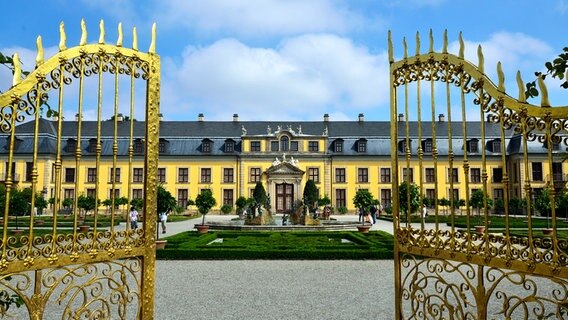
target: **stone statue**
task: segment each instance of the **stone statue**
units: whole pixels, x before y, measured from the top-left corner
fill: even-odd
[[[298,134],[302,134],[302,128],[300,124],[297,129],[298,130]]]
[[[267,134],[270,135],[272,131],[270,125],[268,125],[267,128]]]
[[[297,161],[299,160],[297,160],[292,157],[291,158],[289,162],[290,164],[295,166],[297,167],[299,162]]]
[[[328,128],[326,125],[323,132],[323,136],[327,136],[328,134]]]
[[[286,158],[286,154],[284,152],[282,162],[287,162]]]
[[[247,134],[247,130],[243,124],[241,129],[242,133],[242,136],[245,136]]]
[[[276,157],[272,164],[274,166],[279,165],[281,163],[279,159]]]
[[[280,132],[281,131],[281,127],[279,124],[277,127],[277,132]]]

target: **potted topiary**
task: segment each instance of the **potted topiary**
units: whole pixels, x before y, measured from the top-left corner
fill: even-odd
[[[368,213],[370,208],[374,201],[372,194],[366,189],[358,189],[353,199],[353,203],[355,207],[367,213]],[[361,225],[357,225],[358,231],[364,233],[368,233],[369,229],[370,229],[371,225],[365,224],[364,217],[362,217]]]
[[[205,218],[206,214],[210,211],[210,209],[216,205],[216,201],[211,190],[209,189],[203,189],[200,194],[196,197],[195,204],[199,211],[202,215],[202,222],[200,225],[196,223],[195,227],[198,231],[198,233],[207,233],[209,229],[209,225],[205,225]]]
[[[486,202],[488,207],[492,207],[493,201],[488,196],[484,196],[483,190],[479,189],[472,193],[470,200],[470,206],[477,209],[477,217],[478,215],[477,223],[474,227],[477,233],[485,233],[485,225],[482,223],[480,211],[484,206],[484,199]]]
[[[163,186],[159,185],[157,189],[157,208],[158,218],[160,213],[166,213],[170,212],[174,210],[176,206],[176,199],[172,196],[170,192],[166,190]],[[156,249],[164,248],[166,244],[167,240],[159,240],[159,229],[156,225]],[[157,220],[158,224],[162,222]]]

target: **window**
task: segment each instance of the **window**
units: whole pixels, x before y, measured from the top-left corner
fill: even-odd
[[[139,139],[139,138],[135,140],[134,145],[134,153],[138,154],[142,154],[144,151],[144,145],[142,139]]]
[[[63,199],[73,199],[75,198],[75,194],[74,189],[66,189],[62,190],[64,191],[63,195]]]
[[[434,205],[436,197],[435,189],[426,189],[426,193],[425,195],[428,200],[429,198],[429,201],[432,207]]]
[[[553,177],[553,181],[558,182],[560,182],[564,180],[563,177],[562,167],[562,163],[560,162],[553,162],[552,165]]]
[[[532,165],[532,175],[533,181],[543,181],[543,176],[542,163],[540,162],[533,162]]]
[[[309,180],[313,180],[315,183],[319,183],[319,168],[308,168],[308,178]]]
[[[186,208],[188,205],[188,189],[178,189],[177,204],[179,207]]]
[[[336,208],[346,207],[346,189],[336,189],[336,196],[335,198],[336,202],[335,204]]]
[[[87,189],[86,195],[87,197],[91,197],[96,199],[96,189],[95,189],[89,188],[91,189]]]
[[[343,140],[336,140],[334,143],[334,148],[335,152],[340,153],[344,152],[343,151]]]
[[[259,141],[250,141],[250,151],[253,152],[260,152],[261,150],[261,142]]]
[[[68,183],[72,183],[75,182],[75,168],[65,168],[65,178],[64,182]]]
[[[201,168],[201,183],[211,183],[211,168]]]
[[[434,168],[425,168],[425,182],[428,183],[435,183],[435,172]]]
[[[120,168],[116,168],[116,172],[114,169],[115,168],[110,168],[110,171],[109,182],[113,182],[113,177],[115,178],[114,181],[116,183],[120,183],[121,181],[121,172]]]
[[[87,182],[90,183],[96,183],[97,175],[97,169],[95,168],[87,168]]]
[[[233,175],[234,171],[233,168],[224,168],[223,171],[223,182],[226,183],[233,183],[234,177],[233,179],[234,173]]]
[[[361,153],[363,153],[367,152],[367,141],[364,139],[360,139],[357,144],[357,151]]]
[[[116,188],[113,193],[113,189],[109,189],[109,199],[115,199],[116,202],[116,199],[120,198],[120,189]]]
[[[383,183],[390,183],[391,181],[391,175],[390,168],[380,168],[380,182]]]
[[[232,206],[233,204],[233,189],[223,189],[223,205],[228,205]]]
[[[230,153],[234,152],[234,144],[235,144],[234,140],[230,139],[229,139],[225,141],[225,151],[226,153]]]
[[[288,136],[282,136],[280,139],[280,151],[289,151],[289,140]]]
[[[391,189],[381,189],[380,196],[380,200],[383,207],[391,207],[392,199],[392,194]]]
[[[470,171],[471,179],[471,183],[481,183],[481,172],[480,168],[471,168]]]
[[[432,153],[433,145],[433,141],[430,139],[428,139],[424,141],[424,152],[428,153]]]
[[[406,139],[398,142],[398,151],[401,153],[405,153],[406,151]],[[409,140],[409,146],[407,147],[411,148],[411,140]]]
[[[142,183],[143,181],[143,168],[133,168],[133,181],[131,182],[138,183]]]
[[[345,183],[346,181],[346,172],[345,168],[336,168],[335,171],[335,182],[338,183]]]
[[[251,183],[255,183],[260,181],[261,173],[261,169],[256,167],[254,168],[250,168],[250,175],[249,179]]]
[[[277,141],[271,141],[271,151],[279,151],[279,142]]]
[[[167,149],[168,141],[164,139],[160,139],[159,142],[159,153],[166,153],[167,151]]]
[[[15,178],[17,177],[16,172],[16,163],[14,162],[12,162],[11,169],[11,177],[13,181],[14,181],[18,180]],[[5,165],[5,179],[7,179],[9,175],[8,174],[9,168],[10,170],[9,162],[6,162]]]
[[[413,182],[413,168],[404,168],[403,167],[402,172],[403,181],[408,182]]]
[[[185,183],[189,182],[189,169],[187,168],[178,168],[178,183]]]
[[[26,162],[25,164],[26,168],[25,181],[27,182],[31,182],[32,180],[33,162]]]
[[[449,200],[452,201],[453,201],[454,205],[458,203],[459,199],[459,189],[452,189],[449,195]]]
[[[202,152],[205,153],[210,153],[211,151],[211,141],[209,140],[203,140],[202,143]]]
[[[491,151],[495,153],[500,153],[501,151],[501,143],[500,139],[496,139],[492,141],[491,142]]]
[[[498,183],[502,182],[503,174],[503,169],[501,168],[493,168],[493,181],[494,183]]]
[[[358,168],[358,180],[356,180],[360,183],[368,183],[368,168]]]
[[[457,183],[458,181],[458,168],[448,168],[448,183],[452,182]]]
[[[166,168],[158,168],[157,173],[157,179],[159,183],[165,183],[166,181]]]
[[[133,189],[132,192],[132,198],[135,199],[142,199],[143,197],[143,193],[142,189]]]
[[[74,152],[77,146],[77,140],[71,138],[67,140],[67,144],[66,149],[67,152]]]
[[[298,151],[298,141],[291,141],[290,144],[290,151]]]
[[[470,139],[472,140],[468,140],[467,143],[466,148],[467,146],[467,152],[474,153],[478,153],[478,140],[476,139]]]
[[[493,190],[494,201],[495,200],[503,200],[504,198],[504,190],[501,188],[497,188]]]
[[[89,143],[87,148],[87,152],[92,153],[96,152],[97,140],[98,139],[93,138],[89,140]]]
[[[317,141],[309,141],[308,144],[308,151],[311,152],[318,152],[319,150],[319,142]]]

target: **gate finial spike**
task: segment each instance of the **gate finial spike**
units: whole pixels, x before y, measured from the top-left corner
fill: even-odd
[[[516,75],[516,79],[519,91],[519,95],[518,100],[523,103],[526,102],[526,97],[524,88],[524,84],[522,79],[520,70],[518,70]]]
[[[82,19],[81,22],[81,36],[79,45],[82,46],[87,44],[87,33],[86,24],[84,19]]]
[[[59,29],[60,33],[60,38],[59,49],[60,51],[64,51],[66,48],[66,36],[64,28],[64,22],[62,21],[61,20]]]
[[[22,75],[20,58],[18,53],[14,53],[12,58],[13,60],[14,73],[13,76],[13,87],[21,82],[21,77]]]
[[[499,90],[504,93],[505,91],[504,78],[504,74],[502,69],[502,65],[500,61],[497,64],[498,85],[498,90]]]
[[[433,53],[434,51],[434,43],[433,32],[431,28],[429,31],[429,53]]]
[[[104,25],[104,21],[101,19],[99,24],[100,34],[98,43],[100,44],[104,44],[105,42],[105,34]]]
[[[133,27],[133,42],[132,49],[138,51],[138,44],[137,31],[136,27]]]
[[[481,73],[484,73],[484,58],[481,45],[478,45],[478,51],[477,49],[478,59],[478,68]]]
[[[118,33],[117,46],[122,47],[123,41],[122,23],[120,22],[119,21],[118,28]]]
[[[152,30],[151,43],[149,49],[149,53],[155,53],[155,49],[156,45],[155,43],[156,39],[156,23],[154,22],[152,26]]]
[[[404,59],[407,59],[408,55],[407,45],[406,38],[407,37],[403,37],[403,41],[404,55]]]
[[[459,42],[460,46],[459,51],[459,57],[462,59],[464,59],[464,53],[465,47],[462,35],[462,33],[460,30],[459,37]]]
[[[420,39],[419,32],[417,32],[416,35],[416,54],[417,56],[420,55]]]
[[[443,48],[442,52],[447,54],[448,46],[447,29],[444,30],[444,33],[443,38],[444,36],[443,44]]]
[[[393,63],[394,61],[393,47],[392,42],[391,30],[389,30],[388,33],[388,49],[389,63]]]
[[[548,91],[543,79],[540,75],[538,78],[538,82],[539,88],[541,92],[541,107],[550,107],[551,105],[548,96]]]
[[[42,37],[40,36],[38,36],[36,40],[37,53],[36,60],[36,66],[40,66],[44,61],[44,50],[42,44]]]

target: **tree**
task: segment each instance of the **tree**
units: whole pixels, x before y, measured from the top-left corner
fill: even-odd
[[[210,189],[203,189],[201,193],[197,195],[195,202],[199,212],[203,215],[202,225],[203,224],[204,224],[205,219],[205,215],[209,212],[209,210],[217,204],[212,192]]]
[[[97,205],[97,202],[95,198],[91,196],[86,196],[82,194],[77,198],[78,203],[77,205],[79,208],[84,210],[85,215],[90,211],[95,209]]]
[[[43,196],[40,192],[38,192],[35,197],[35,206],[38,210],[38,214],[42,215],[43,210],[47,208],[48,204],[48,202]]]
[[[552,209],[552,205],[549,197],[550,195],[549,190],[550,189],[546,188],[543,190],[536,196],[534,205],[536,210],[540,212],[542,216],[546,216],[547,220],[547,224],[549,227],[549,219]]]
[[[487,207],[491,207],[493,202],[489,197],[489,196],[484,194],[483,190],[479,189],[472,193],[470,200],[470,206],[477,209],[478,217],[478,225],[481,225],[481,220],[480,209],[484,207],[484,198],[487,203]]]
[[[310,212],[314,212],[318,204],[318,193],[319,193],[316,185],[314,181],[312,180],[307,180],[306,184],[304,188],[303,195],[304,205],[305,205],[309,208]]]
[[[563,191],[558,194],[556,199],[557,201],[557,207],[560,212],[557,212],[557,216],[561,216],[558,214],[561,212],[563,213],[563,217],[567,217],[568,205],[568,193],[563,190]]]
[[[420,206],[420,197],[418,188],[417,184],[409,183],[405,181],[399,187],[400,202],[400,206],[401,212],[408,213],[408,199],[410,199],[410,213],[416,212]],[[410,194],[410,198],[408,197]]]
[[[143,199],[141,198],[135,198],[131,200],[130,205],[134,207],[137,211],[141,210],[141,209],[143,205]]]
[[[361,209],[361,208],[366,212],[368,212],[371,206],[374,202],[374,199],[372,195],[368,190],[364,189],[358,189],[353,199],[353,203],[355,207]]]
[[[564,80],[560,86],[565,89],[568,89],[568,75],[565,75],[566,71],[568,68],[568,47],[564,47],[563,52],[559,54],[557,58],[552,61],[545,62],[545,66],[547,70],[545,73],[539,72],[535,72],[535,76],[544,80],[547,75],[551,75],[553,79],[554,78],[558,78],[560,80]],[[536,84],[536,80],[526,83],[526,89],[525,93],[526,97],[536,97],[539,93]]]
[[[246,197],[242,196],[240,196],[236,201],[235,203],[236,207],[236,211],[238,215],[241,215],[244,211],[249,202],[249,201]]]
[[[157,189],[157,209],[158,213],[169,212],[174,210],[177,204],[175,199],[170,192],[166,190],[163,186],[159,185]]]
[[[260,215],[260,210],[262,205],[263,207],[266,203],[268,198],[267,197],[266,192],[261,182],[257,182],[253,191],[253,197],[255,201],[255,205],[258,207],[259,213]],[[253,211],[253,215],[254,217],[254,213]]]
[[[65,208],[69,208],[73,203],[73,199],[71,198],[65,198],[62,202],[63,207]]]

